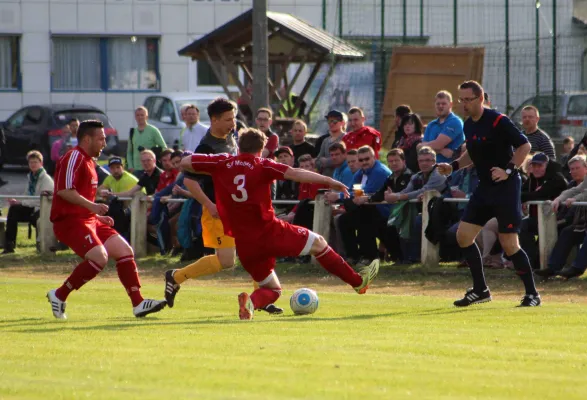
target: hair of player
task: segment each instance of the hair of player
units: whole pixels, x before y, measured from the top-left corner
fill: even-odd
[[[183,157],[183,152],[179,150],[176,150],[171,153],[171,157],[169,158],[173,159],[177,157],[183,158],[182,155]]]
[[[358,107],[354,106],[355,107],[351,107],[348,112],[349,116],[351,114],[358,114],[362,117],[364,117],[364,113],[362,109]]]
[[[458,88],[463,90],[467,89],[471,89],[474,95],[478,97],[482,96],[484,91],[482,86],[476,81],[472,80],[468,80],[460,84]]]
[[[395,112],[396,117],[398,117],[402,118],[412,113],[412,111],[409,105],[400,105],[396,107]]]
[[[405,154],[403,150],[399,148],[395,148],[393,149],[392,149],[387,153],[386,158],[390,158],[388,157],[393,156],[400,157],[401,161],[405,161]]]
[[[412,122],[414,124],[415,128],[415,133],[418,134],[422,134],[423,130],[423,123],[419,115],[414,113],[410,113],[402,118],[401,125],[400,123],[400,128],[404,129],[403,128],[408,122]]]
[[[261,107],[263,108],[259,108],[256,113],[256,117],[258,117],[261,112],[264,112],[268,114],[270,120],[271,119],[273,118],[273,113],[270,108],[265,107]]]
[[[354,156],[358,155],[358,151],[355,149],[352,149],[348,150],[346,154],[348,155],[346,156],[350,155]]]
[[[358,150],[358,154],[362,154],[367,153],[372,154],[370,155],[375,156],[375,152],[374,152],[373,148],[367,145],[363,145],[365,146],[361,146]]]
[[[449,91],[445,90],[441,90],[436,94],[435,99],[446,99],[450,102],[454,101],[452,99],[452,95]]]
[[[138,106],[135,110],[135,115],[137,111],[141,110],[145,111],[148,117],[149,112],[148,114],[148,109],[146,107],[142,106]]]
[[[540,115],[538,108],[532,105],[526,105],[528,106],[523,107],[522,111],[534,111],[537,117],[541,116]]]
[[[259,130],[254,128],[247,128],[240,133],[238,142],[239,148],[240,153],[256,154],[261,152],[265,146],[267,141],[267,138],[265,134]]]
[[[86,120],[81,122],[79,127],[77,133],[78,142],[81,142],[85,136],[93,134],[94,130],[99,129],[104,129],[104,123],[98,120]]]
[[[227,99],[222,97],[218,97],[209,104],[207,108],[207,112],[210,118],[219,117],[226,112],[232,111],[236,112],[236,108],[231,101]]]
[[[307,132],[307,125],[304,121],[300,119],[295,119],[292,125],[293,126],[298,125],[303,127],[304,132]]]
[[[27,162],[31,160],[29,159],[36,159],[41,163],[43,163],[43,157],[42,153],[37,150],[30,150],[26,155]]]
[[[298,158],[298,163],[301,164],[303,162],[308,162],[308,161],[312,162],[313,160],[312,156],[309,154],[304,154],[299,157]]]
[[[436,153],[431,147],[427,146],[423,146],[418,150],[417,155],[418,157],[424,155],[431,155],[435,157],[436,157]]]
[[[149,155],[154,161],[156,160],[156,156],[154,152],[152,150],[146,149],[140,152],[140,154],[141,156],[145,154]]]
[[[571,137],[571,136],[568,136],[564,137],[564,138],[562,143],[566,145],[567,144],[575,143],[574,142],[574,138]]]
[[[576,162],[581,162],[584,167],[587,167],[587,159],[585,155],[576,155],[570,159],[567,163],[568,166]]]
[[[334,142],[336,143],[331,144],[328,149],[329,153],[339,151],[344,154],[346,154],[346,146],[344,142]]]
[[[191,109],[195,109],[198,113],[200,112],[199,108],[197,106],[193,104],[187,104],[185,107],[185,109],[183,111],[187,113],[187,111]]]

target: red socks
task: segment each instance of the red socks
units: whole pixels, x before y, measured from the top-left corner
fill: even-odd
[[[265,307],[270,304],[272,304],[280,297],[281,293],[281,288],[277,289],[272,289],[260,287],[253,292],[250,297],[255,309],[261,309]]]
[[[103,268],[96,263],[90,260],[83,260],[74,270],[61,287],[57,289],[55,293],[56,297],[62,301],[66,300],[71,291],[79,289],[86,283],[94,278]]]
[[[320,263],[320,265],[330,273],[338,277],[346,283],[353,287],[357,287],[362,284],[362,280],[361,276],[348,265],[345,260],[328,245],[326,248],[315,256],[316,260]]]
[[[126,290],[131,300],[133,307],[135,307],[140,304],[143,300],[140,290],[140,280],[138,275],[138,271],[133,255],[128,255],[117,260],[116,266],[119,279]]]

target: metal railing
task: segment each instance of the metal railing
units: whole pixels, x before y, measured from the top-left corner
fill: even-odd
[[[119,197],[123,201],[130,201],[131,215],[131,244],[137,257],[147,256],[147,210],[153,198],[138,192],[134,197]],[[556,214],[552,212],[551,201],[530,201],[525,204],[538,206],[538,231],[540,262],[540,268],[546,268],[548,258],[558,237]],[[0,195],[0,200],[13,198],[19,200],[40,200],[40,218],[37,226],[40,244],[40,250],[42,254],[47,254],[57,241],[54,235],[50,215],[52,196],[46,195],[41,196],[7,195]],[[422,203],[422,232],[421,263],[427,266],[439,266],[439,246],[428,241],[424,233],[429,221],[428,204],[432,199],[441,195],[436,191],[428,191],[423,194]],[[314,204],[313,231],[326,238],[330,237],[330,232],[332,216],[332,206],[324,199],[324,195],[320,194],[309,204]],[[291,205],[299,203],[299,200],[273,200],[274,205]],[[469,199],[451,198],[446,198],[442,201],[454,203],[467,203]],[[172,203],[183,203],[187,199],[168,199]],[[575,202],[571,206],[587,206],[587,202]],[[0,243],[3,243],[3,227],[0,223]],[[410,200],[411,203],[419,203],[421,200]],[[388,203],[368,203],[369,205],[386,204]]]

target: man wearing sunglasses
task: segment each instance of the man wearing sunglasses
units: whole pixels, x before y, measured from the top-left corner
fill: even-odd
[[[332,178],[335,168],[335,167],[332,163],[329,152],[330,146],[335,143],[341,142],[346,133],[345,134],[346,123],[346,119],[342,112],[335,110],[331,110],[325,117],[328,123],[329,131],[329,136],[324,139],[320,147],[316,160],[316,167],[321,174]]]

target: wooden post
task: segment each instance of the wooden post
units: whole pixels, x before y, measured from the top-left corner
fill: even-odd
[[[148,203],[144,194],[138,191],[133,197],[131,201],[131,246],[134,250],[135,258],[143,257],[147,255],[147,215]]]
[[[325,199],[323,194],[318,194],[315,199],[314,213],[313,224],[313,231],[318,234],[320,234],[327,242],[330,235],[330,229],[332,217],[332,210],[330,205]],[[312,263],[317,265],[317,262],[313,256],[312,259]]]
[[[558,237],[556,213],[553,213],[551,202],[538,204],[538,230],[539,248],[540,268],[543,269],[547,268],[548,264],[548,259]]]
[[[425,236],[425,231],[429,222],[428,203],[435,197],[441,196],[438,191],[426,191],[423,197],[422,218],[421,261],[422,264],[427,267],[438,267],[440,258],[439,255],[439,245],[435,245],[429,241]]]
[[[44,195],[40,195],[40,214],[37,227],[40,244],[40,253],[44,255],[51,254],[50,248],[56,245],[57,241],[54,234],[52,222],[50,221],[50,217],[52,202],[52,196]]]

